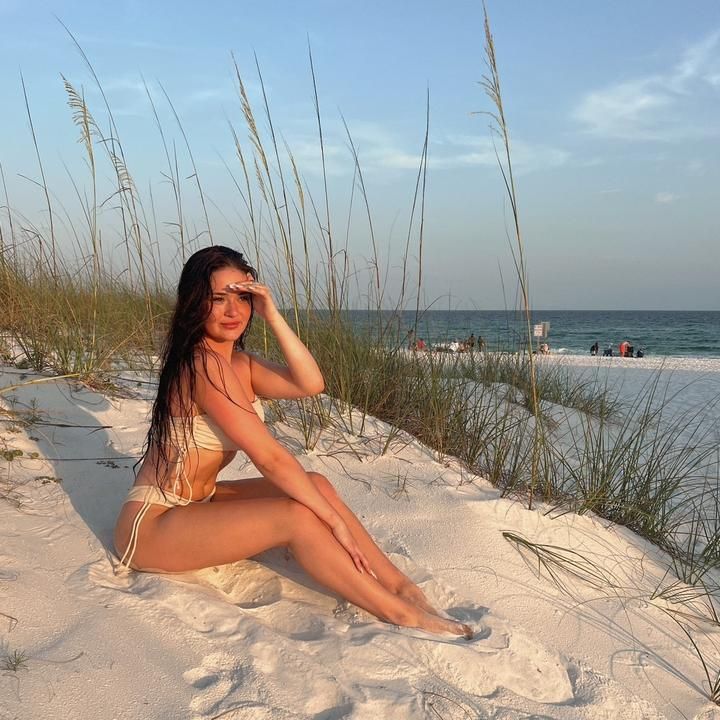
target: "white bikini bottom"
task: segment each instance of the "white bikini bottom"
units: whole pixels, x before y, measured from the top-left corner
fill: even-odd
[[[132,502],[139,502],[166,507],[184,506],[190,503],[204,503],[210,501],[215,493],[216,487],[204,498],[200,500],[190,500],[179,496],[168,490],[163,491],[156,485],[135,485],[131,487],[123,503]]]

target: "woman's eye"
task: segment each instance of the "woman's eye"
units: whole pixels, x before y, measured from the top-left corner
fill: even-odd
[[[239,293],[238,297],[240,301],[250,302],[252,297],[251,293]]]
[[[219,303],[224,302],[225,298],[224,296],[216,296],[213,298],[213,302],[215,303]]]

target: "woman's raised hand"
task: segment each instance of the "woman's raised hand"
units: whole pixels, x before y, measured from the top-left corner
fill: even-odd
[[[235,283],[231,283],[227,285],[227,290],[238,293],[247,293],[251,295],[253,302],[253,309],[262,319],[267,321],[273,313],[277,311],[269,289],[267,286],[256,281],[250,276],[247,281]]]
[[[343,520],[339,520],[332,528],[333,535],[350,556],[359,572],[363,573],[367,572],[374,577],[376,577],[369,564],[368,560],[359,548],[349,529]]]

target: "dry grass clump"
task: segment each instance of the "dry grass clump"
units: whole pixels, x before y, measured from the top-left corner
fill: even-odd
[[[38,371],[49,370],[58,374],[90,375],[111,369],[117,362],[131,367],[139,361],[145,363],[156,350],[157,337],[151,336],[148,309],[152,312],[155,327],[162,323],[171,309],[171,299],[166,293],[158,293],[149,299],[109,274],[102,276],[95,289],[81,271],[66,271],[53,277],[42,264],[26,261],[10,265],[0,259],[0,300],[4,308],[0,324],[7,347],[12,347],[26,366]]]

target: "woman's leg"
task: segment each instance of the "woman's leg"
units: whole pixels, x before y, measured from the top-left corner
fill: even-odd
[[[367,573],[359,573],[351,559],[326,526],[313,512],[301,504],[287,498],[261,498],[235,502],[212,502],[172,508],[146,520],[140,530],[138,548],[134,561],[137,566],[159,568],[168,571],[183,571],[223,564],[250,557],[272,547],[284,545],[289,547],[300,564],[312,577],[341,596],[378,617],[396,624],[424,629],[433,632],[448,632],[469,637],[473,634],[468,626],[433,615],[389,591]]]
[[[418,586],[397,568],[377,545],[360,521],[342,500],[329,480],[324,476],[315,472],[307,473],[319,491],[344,520],[362,551],[368,559],[371,568],[382,585],[391,592],[401,596],[429,612],[437,613]],[[263,477],[247,480],[223,482],[218,483],[213,502],[220,501],[269,497],[287,497],[284,492]]]

